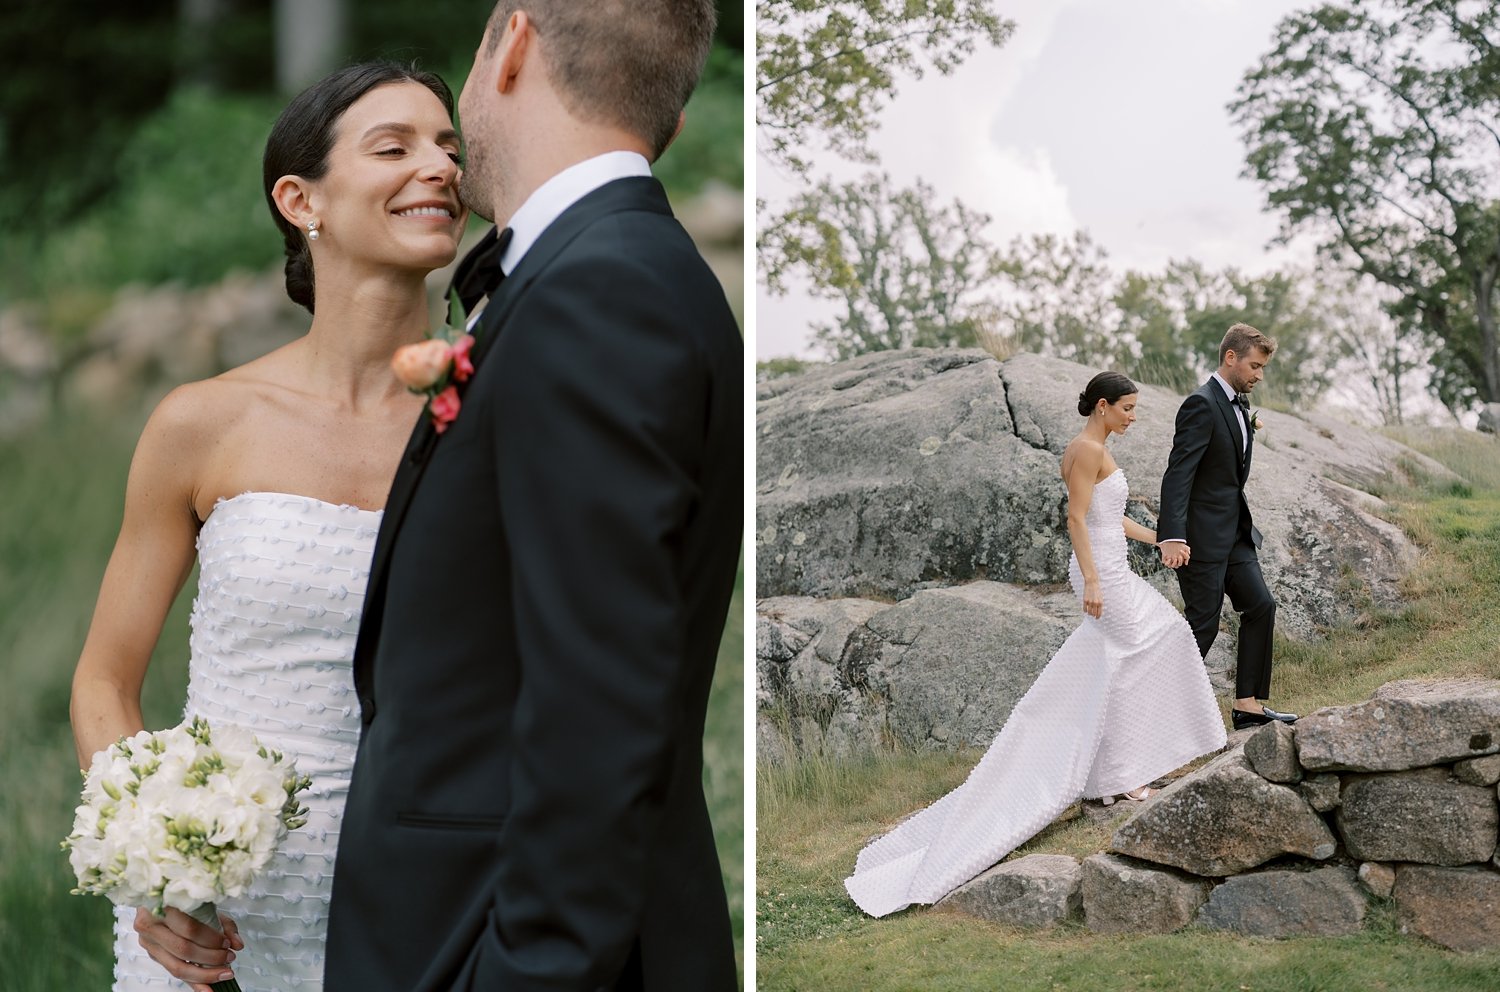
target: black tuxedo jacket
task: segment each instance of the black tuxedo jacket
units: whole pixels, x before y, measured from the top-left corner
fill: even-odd
[[[1254,527],[1244,491],[1253,455],[1254,433],[1251,429],[1243,455],[1239,419],[1241,415],[1213,377],[1185,399],[1178,411],[1173,444],[1162,482],[1157,540],[1185,539],[1195,561],[1227,561],[1237,541],[1247,540],[1258,548],[1262,537]]]
[[[702,737],[711,677],[736,573],[742,530],[742,340],[720,286],[679,224],[654,178],[611,181],[570,207],[543,233],[496,292],[476,329],[475,365],[456,420],[437,437],[424,414],[403,457],[379,532],[354,664],[364,727],[338,848],[326,967],[328,992],[472,990],[735,989],[736,975],[728,910],[702,787]]]

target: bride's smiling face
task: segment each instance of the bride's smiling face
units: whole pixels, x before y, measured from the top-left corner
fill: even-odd
[[[314,185],[313,200],[319,222],[320,241],[326,255],[341,254],[348,260],[429,271],[447,265],[455,257],[468,215],[457,197],[461,148],[460,139],[441,101],[426,87],[413,81],[377,86],[351,105],[339,120],[325,176]]]

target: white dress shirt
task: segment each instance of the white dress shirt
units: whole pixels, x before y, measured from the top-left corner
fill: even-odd
[[[577,163],[550,178],[533,192],[510,219],[508,226],[512,232],[512,239],[501,259],[501,269],[508,276],[544,231],[567,209],[589,193],[616,179],[651,175],[649,164],[643,155],[629,151],[611,151]]]

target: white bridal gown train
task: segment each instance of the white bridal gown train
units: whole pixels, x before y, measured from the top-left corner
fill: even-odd
[[[1129,485],[1119,469],[1096,485],[1086,521],[1104,602],[1101,618],[1085,617],[1015,707],[995,740],[961,786],[865,847],[844,886],[857,905],[871,916],[881,917],[916,903],[931,904],[994,864],[1041,830],[1079,798],[1115,795],[1138,787],[1224,745],[1226,732],[1193,635],[1186,621],[1156,590],[1129,569],[1122,521]],[[1083,583],[1075,556],[1070,563],[1070,581],[1081,602]]]
[[[189,679],[185,717],[203,716],[212,726],[239,725],[253,732],[263,745],[295,758],[299,773],[312,776],[312,787],[298,797],[310,810],[307,825],[290,832],[246,897],[222,902],[218,908],[235,919],[245,946],[231,966],[243,992],[318,992],[322,989],[327,912],[340,822],[360,732],[360,715],[352,678],[353,652],[381,513],[288,494],[253,492],[219,501],[200,530],[197,542],[200,574],[191,620]],[[144,953],[134,931],[135,909],[116,909],[114,992],[157,992],[188,989]]]

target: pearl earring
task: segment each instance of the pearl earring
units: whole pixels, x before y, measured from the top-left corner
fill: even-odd
[[[317,240],[319,237],[319,233],[317,229],[318,221],[314,220],[310,220],[308,223],[308,236],[310,240]]]

